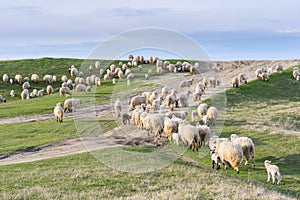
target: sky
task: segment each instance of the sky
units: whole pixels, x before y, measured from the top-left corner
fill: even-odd
[[[249,1],[231,0],[188,0],[184,1],[158,0],[145,1],[139,0],[116,0],[105,1],[87,0],[83,1],[69,0],[1,0],[0,9],[0,60],[9,59],[52,57],[67,57],[86,58],[100,45],[110,40],[116,36],[133,30],[152,27],[175,31],[198,43],[207,53],[212,60],[271,59],[298,59],[300,54],[300,1],[296,0],[253,0]],[[180,39],[177,45],[183,45]]]

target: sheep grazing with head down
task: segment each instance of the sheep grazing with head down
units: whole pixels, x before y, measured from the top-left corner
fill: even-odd
[[[294,79],[297,80],[297,77],[299,81],[300,72],[298,67],[294,67],[296,68],[293,68],[293,73],[292,74]]]
[[[70,96],[72,95],[71,91],[69,87],[62,87],[59,89],[60,97],[67,96],[65,97]]]
[[[29,99],[30,95],[29,97],[29,93],[28,89],[24,89],[21,93],[21,99],[24,100]]]
[[[123,114],[122,115],[122,121],[123,125],[130,124],[130,118],[131,118],[129,114],[125,113]]]
[[[43,79],[44,80],[46,84],[51,84],[49,85],[53,84],[53,76],[48,74],[44,76]]]
[[[15,81],[21,85],[23,81],[23,77],[21,75],[17,74],[16,76],[15,74]]]
[[[54,114],[56,118],[57,122],[61,122],[59,123],[63,122],[63,106],[61,102],[59,102],[54,109]]]
[[[173,90],[171,93],[166,96],[166,106],[171,110],[173,110],[175,106],[174,106],[176,99],[177,101],[176,96],[176,91]]]
[[[200,140],[199,141],[200,147],[205,147],[205,142],[206,144],[209,140],[211,136],[211,129],[206,125],[201,125],[197,126],[197,127],[199,131]]]
[[[132,97],[132,98],[130,102],[130,110],[134,110],[136,107],[137,106],[141,105],[142,104],[146,104],[146,100],[147,101],[145,96],[140,95]]]
[[[209,120],[210,121],[212,126],[215,126],[216,120],[218,116],[218,112],[217,108],[216,108],[212,106],[207,110],[207,115],[205,115],[203,116],[203,120],[204,124],[208,125]]]
[[[259,75],[259,79],[261,79],[263,81],[269,81],[269,77],[268,73],[264,72]]]
[[[198,129],[194,126],[190,125],[186,120],[182,120],[179,122],[178,129],[179,139],[180,137],[183,143],[185,147],[186,146],[188,146],[193,152],[194,150],[198,151],[198,142],[199,138]]]
[[[15,94],[14,90],[11,90],[10,92],[10,96],[13,97],[15,96]]]
[[[79,99],[69,99],[65,100],[63,108],[64,108],[64,112],[75,112],[76,108],[82,104],[82,101]]]
[[[207,113],[207,104],[205,103],[200,104],[197,108],[197,111],[200,118],[201,120]]]
[[[278,64],[275,69],[277,73],[282,73],[283,71],[283,65],[279,64]]]
[[[23,90],[26,89],[30,89],[31,87],[30,83],[28,82],[24,82],[22,86]]]
[[[54,94],[54,90],[52,86],[50,85],[48,85],[46,89],[48,95],[49,94]]]
[[[238,77],[234,77],[232,80],[232,87],[237,87],[238,89],[239,85],[239,78]]]
[[[36,74],[32,74],[31,77],[31,81],[35,83],[38,83],[39,81],[39,76]]]
[[[144,112],[140,115],[140,119],[143,127],[144,128],[147,130],[148,130],[148,135],[149,137],[150,133],[154,132],[154,136],[158,138],[163,131],[164,116],[157,114],[151,114]]]
[[[248,79],[248,78],[245,73],[240,73],[238,77],[239,78],[239,82],[242,83],[247,83]]]
[[[179,134],[177,133],[172,133],[172,138],[174,142],[174,144],[178,146],[179,144]]]
[[[171,141],[172,138],[172,134],[175,132],[177,132],[178,128],[175,120],[171,119],[167,117],[165,117],[164,120],[164,129],[163,129],[165,134],[166,134]]]
[[[119,98],[117,98],[116,102],[115,100],[114,108],[117,115],[117,117],[121,117],[121,114],[122,106],[121,102]]]
[[[6,99],[1,95],[0,96],[0,102],[2,103],[6,103]]]
[[[225,165],[225,169],[227,169],[227,166],[231,166],[239,175],[239,170],[238,166],[242,161],[243,155],[242,148],[239,144],[232,142],[225,142],[217,141],[216,144],[215,153],[217,153],[219,157],[221,162]]]
[[[3,82],[6,83],[8,82],[9,78],[7,74],[4,74],[3,77]]]
[[[197,110],[193,110],[191,114],[191,118],[192,122],[195,122],[197,120],[198,114]]]
[[[86,86],[83,84],[78,84],[75,89],[76,91],[76,93],[85,93],[86,91]]]
[[[254,155],[255,151],[255,147],[253,142],[252,139],[251,139],[247,137],[240,137],[235,134],[232,134],[230,137],[231,141],[237,143],[241,145],[243,152],[243,154],[246,160],[245,163],[245,165],[247,165],[250,157],[252,158],[253,166],[255,166]]]
[[[277,178],[277,184],[280,184],[281,180],[281,175],[279,171],[279,167],[275,165],[271,165],[270,163],[272,162],[268,160],[265,160],[264,163],[265,167],[267,171],[268,177],[267,181],[270,181],[270,177],[272,176],[272,181],[274,185],[275,183],[275,178]]]
[[[192,93],[189,89],[186,93],[180,94],[179,99],[179,103],[181,107],[188,107],[189,105],[188,101],[189,99],[190,94],[192,94]]]

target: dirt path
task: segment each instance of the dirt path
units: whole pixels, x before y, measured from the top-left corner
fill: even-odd
[[[70,139],[58,142],[42,148],[33,149],[29,149],[13,154],[7,155],[0,159],[0,165],[6,165],[20,163],[32,162],[40,160],[64,156],[105,148],[111,146],[124,146],[147,145],[153,145],[153,137],[148,137],[145,131],[138,131],[135,126],[129,125],[121,126],[107,132],[103,136],[79,138]],[[254,63],[248,67],[235,68],[231,66],[224,69],[219,73],[223,87],[209,88],[208,92],[204,95],[202,99],[208,98],[231,87],[231,78],[242,72],[247,74],[249,80],[255,79],[254,70],[259,66],[263,64],[259,63]],[[53,119],[53,114],[46,114],[44,115],[29,116],[6,119],[0,119],[0,124],[21,123],[43,120]],[[97,105],[95,109],[98,116],[104,115],[111,112],[111,104]],[[286,61],[284,67],[285,69],[300,63],[299,61]],[[163,75],[158,81],[163,85],[167,82],[170,83],[170,79],[166,79]],[[202,73],[201,75],[207,78],[216,74],[209,72],[211,73]],[[71,117],[73,113],[68,113],[65,117]],[[134,134],[123,134],[125,132]],[[272,65],[277,65],[273,61]],[[195,103],[189,106],[197,105]],[[81,142],[83,138],[84,142]],[[178,85],[178,83],[173,82]]]

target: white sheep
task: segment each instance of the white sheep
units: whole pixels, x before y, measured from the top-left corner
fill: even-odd
[[[63,75],[61,78],[61,82],[63,83],[68,81],[68,79],[66,75]]]
[[[145,80],[149,80],[150,79],[150,75],[148,73],[145,73],[144,77],[145,75]]]
[[[54,75],[52,76],[53,80],[53,84],[54,83],[58,80],[57,79],[56,75]]]
[[[215,152],[217,153],[222,163],[225,164],[225,169],[227,169],[227,165],[230,166],[239,174],[239,170],[238,166],[242,161],[243,155],[242,148],[239,144],[232,142],[225,142],[217,141],[216,144]]]
[[[117,74],[119,79],[123,79],[124,74],[123,71],[120,70]]]
[[[192,122],[195,122],[197,120],[198,114],[197,110],[193,110],[191,114],[191,118]]]
[[[23,77],[21,75],[17,74],[16,76],[15,74],[15,81],[21,85],[23,81]]]
[[[53,84],[53,76],[48,74],[44,76],[43,79],[44,80],[46,84]]]
[[[163,74],[163,70],[162,67],[157,67],[156,71],[158,75],[162,75]]]
[[[160,111],[161,101],[158,97],[158,99],[155,99],[152,103],[152,107],[154,111],[154,112],[158,112],[159,109]]]
[[[166,106],[171,110],[173,110],[175,106],[173,105],[175,104],[177,99],[176,98],[176,91],[173,90],[171,93],[166,96]]]
[[[139,96],[135,96],[131,99],[130,104],[130,110],[134,110],[136,106],[138,106],[144,103],[146,103],[146,97],[141,95],[137,95]]]
[[[188,101],[189,97],[192,92],[189,90],[185,93],[184,94],[180,94],[179,98],[179,102],[182,108],[183,107],[188,107],[189,105]]]
[[[29,99],[29,93],[28,89],[24,89],[21,93],[21,99],[24,100]]]
[[[260,69],[256,69],[255,74],[258,79],[259,77],[259,75],[262,74],[263,70],[259,68]]]
[[[179,136],[181,139],[185,147],[186,146],[187,146],[194,151],[194,150],[198,151],[198,137],[199,139],[198,129],[194,126],[190,125],[186,120],[183,120],[179,122],[178,128],[178,132]]]
[[[105,82],[107,82],[111,79],[110,78],[109,74],[105,74],[103,78]]]
[[[76,93],[85,93],[86,91],[86,86],[83,84],[78,84],[75,89],[76,91]]]
[[[275,69],[277,73],[282,73],[283,71],[283,66],[280,64],[278,64]]]
[[[201,100],[202,94],[203,93],[199,91],[195,91],[193,94],[193,100],[197,102],[200,102]]]
[[[234,87],[238,88],[239,86],[239,78],[237,77],[235,77],[233,78],[231,84],[232,82],[232,87]]]
[[[37,97],[37,93],[38,93],[37,89],[33,89],[33,90],[30,94],[30,98],[32,98]]]
[[[180,82],[179,85],[180,90],[186,87],[190,88],[189,87],[193,84],[193,79],[192,78],[189,80],[185,80]]]
[[[277,178],[277,184],[280,184],[281,180],[281,175],[279,169],[279,167],[275,165],[271,165],[270,163],[272,162],[268,160],[265,160],[264,163],[265,167],[267,171],[268,177],[267,181],[270,181],[270,177],[272,176],[272,181],[274,185],[275,183],[275,178]]]
[[[197,108],[197,111],[200,118],[200,119],[204,118],[202,117],[207,114],[207,104],[205,103],[200,104]]]
[[[6,83],[8,82],[9,78],[7,74],[4,74],[3,77],[3,82]]]
[[[172,139],[172,135],[173,133],[178,131],[178,127],[176,122],[174,121],[176,120],[173,120],[167,117],[164,118],[164,123],[163,130],[166,135],[167,135],[170,140]]]
[[[166,113],[165,112],[165,116],[169,118],[173,118],[174,116],[178,118],[183,119],[183,120],[186,119],[188,114],[187,111],[170,111]]]
[[[95,68],[98,69],[99,69],[101,64],[100,65],[100,61],[96,61],[95,64]]]
[[[207,113],[208,114],[203,116],[203,120],[204,124],[208,125],[209,120],[210,121],[212,126],[215,126],[216,120],[218,116],[218,111],[216,107],[210,106],[212,107],[208,108]]]
[[[178,146],[179,144],[179,134],[177,133],[172,133],[172,138],[174,142],[174,144]]]
[[[127,80],[131,80],[134,79],[134,74],[133,73],[129,73],[127,76]]]
[[[70,75],[73,77],[76,77],[78,75],[78,71],[76,67],[75,69],[74,65],[73,67],[71,67]]]
[[[14,90],[11,90],[10,92],[10,96],[13,97],[15,96],[15,94]]]
[[[40,89],[42,90],[38,90],[37,94],[38,98],[39,96],[43,96],[44,89]]]
[[[253,142],[252,139],[251,139],[247,137],[240,137],[235,134],[231,134],[230,138],[232,142],[234,142],[240,144],[242,148],[244,157],[245,157],[246,161],[245,160],[245,165],[247,165],[250,157],[252,158],[253,166],[255,166],[254,155],[255,151],[255,147]]]
[[[67,99],[66,101],[65,99],[64,106],[64,112],[75,112],[76,108],[83,103],[82,102],[80,99]]]
[[[117,115],[117,117],[121,117],[122,104],[121,103],[120,98],[117,98],[114,105],[114,108]]]
[[[2,103],[6,103],[6,99],[1,95],[0,96],[0,102]]]
[[[100,76],[102,76],[104,73],[104,69],[101,68],[99,71]]]
[[[298,76],[299,78],[300,73],[298,68],[294,68],[296,69],[293,69],[293,72],[292,75],[293,73],[293,77],[296,81]]]
[[[50,85],[48,85],[46,89],[48,95],[49,94],[54,94],[54,90],[52,86]]]
[[[203,87],[204,85],[204,90],[207,90],[208,88],[208,83],[206,79],[204,78],[202,81]]]
[[[269,81],[269,77],[268,73],[264,72],[260,74],[259,77],[262,81]]]
[[[201,125],[197,126],[197,127],[199,131],[199,134],[200,138],[199,143],[200,147],[204,147],[205,145],[205,143],[207,143],[211,136],[211,129],[206,125]]]
[[[240,73],[238,77],[239,78],[239,82],[242,83],[247,83],[248,79],[247,75],[244,73]]]
[[[214,165],[216,164],[216,169],[219,170],[220,168],[220,162],[221,162],[220,158],[217,153],[216,154],[213,150],[211,153],[212,168],[214,169]]]
[[[14,79],[9,79],[10,84],[12,85],[14,81],[12,80]]]
[[[61,102],[57,103],[56,107],[54,109],[54,114],[58,123],[59,121],[60,123],[63,122],[63,107]]]
[[[32,74],[31,77],[31,81],[35,83],[38,83],[39,81],[39,76],[36,74]]]
[[[60,97],[64,96],[68,97],[66,96],[71,96],[72,95],[71,91],[69,87],[62,87],[59,89]]]
[[[215,88],[217,84],[217,80],[213,77],[209,78],[210,86],[214,88]]]
[[[156,137],[160,136],[160,135],[163,131],[163,125],[164,119],[162,115],[154,114],[152,114],[146,113],[145,112],[140,115],[140,119],[142,123],[144,129],[148,130],[148,135],[149,137],[150,133],[154,132],[154,136]]]

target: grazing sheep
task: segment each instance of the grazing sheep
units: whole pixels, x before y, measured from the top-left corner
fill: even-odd
[[[179,144],[179,134],[177,133],[172,133],[172,138],[174,142],[174,144],[178,146]]]
[[[239,86],[239,78],[238,77],[234,77],[232,80],[232,87],[234,87],[238,88]]]
[[[271,165],[270,163],[272,162],[268,160],[265,160],[264,163],[265,167],[267,171],[268,177],[267,181],[269,182],[270,180],[271,175],[272,177],[272,181],[274,185],[275,183],[275,176],[277,179],[277,184],[280,184],[281,180],[281,175],[279,169],[279,167],[275,165]]]
[[[71,68],[70,74],[72,77],[76,77],[78,74],[78,72],[77,67],[76,69],[73,65]]]
[[[207,90],[208,88],[208,83],[206,79],[204,78],[202,81],[203,87],[204,85],[204,90]]]
[[[35,83],[38,83],[39,81],[39,76],[36,74],[32,74],[31,77],[31,81]]]
[[[79,84],[85,84],[85,80],[81,77],[79,77],[77,86]]]
[[[64,96],[68,97],[66,96],[71,96],[72,95],[71,91],[69,87],[62,87],[59,89],[60,97]]]
[[[163,74],[163,70],[162,67],[157,67],[156,71],[158,75],[162,75]]]
[[[251,139],[247,137],[240,137],[235,134],[232,134],[230,137],[231,141],[237,143],[241,145],[243,152],[243,154],[246,160],[245,163],[245,165],[247,165],[250,157],[252,158],[253,166],[255,166],[254,155],[255,151],[255,147],[253,142],[252,139]]]
[[[240,73],[238,77],[239,78],[239,82],[242,83],[247,83],[248,79],[248,78],[245,73]]]
[[[173,116],[177,117],[178,118],[183,119],[183,120],[187,118],[188,113],[185,111],[170,111],[166,113],[165,112],[165,116],[169,118],[173,118]]]
[[[219,170],[220,168],[220,163],[221,161],[218,155],[218,154],[213,151],[211,153],[212,167],[214,170],[214,166],[216,163],[216,169]]]
[[[30,89],[31,88],[31,84],[30,86],[29,82],[24,82],[22,86],[23,91],[25,89]]]
[[[135,96],[131,99],[130,104],[130,110],[134,110],[136,106],[138,106],[144,103],[145,105],[146,101],[146,97],[144,96],[138,95],[140,96]]]
[[[148,137],[154,130],[154,136],[156,137],[160,136],[160,135],[163,131],[163,125],[164,119],[162,115],[154,114],[150,114],[145,112],[140,115],[140,119],[143,126],[147,131],[148,129]]]
[[[161,90],[161,94],[163,99],[166,99],[166,97],[169,93],[169,88],[167,87],[163,87]]]
[[[65,99],[64,106],[64,112],[75,112],[76,108],[83,103],[82,102],[80,99],[67,99],[66,101]]]
[[[78,84],[75,89],[76,91],[76,93],[85,93],[86,91],[86,86],[83,84]]]
[[[2,103],[6,103],[6,99],[1,95],[0,96],[0,102]]]
[[[212,126],[214,126],[216,122],[216,120],[218,116],[218,112],[217,108],[216,108],[212,106],[207,110],[207,115],[205,115],[203,116],[203,120],[204,124],[208,125],[208,121],[210,121]]]
[[[123,75],[123,71],[119,71],[117,74],[119,79],[123,79],[124,73]]]
[[[21,93],[21,99],[24,100],[29,99],[29,93],[28,89],[24,89]]]
[[[61,78],[61,82],[63,83],[68,81],[68,79],[66,75],[63,75]]]
[[[102,76],[104,73],[104,69],[101,68],[99,71],[100,76]]]
[[[33,89],[33,90],[30,94],[30,98],[38,97],[37,96],[38,92],[37,89]]]
[[[299,78],[300,73],[298,68],[294,68],[296,69],[293,69],[293,77],[296,81],[298,76]]]
[[[23,77],[21,75],[17,74],[16,76],[15,74],[15,81],[21,85],[23,81]]]
[[[117,98],[114,105],[114,108],[117,115],[117,117],[121,117],[121,114],[122,106],[121,102],[119,98]]]
[[[199,131],[199,134],[200,138],[199,143],[200,147],[204,147],[206,142],[208,142],[209,138],[210,140],[211,134],[211,129],[206,125],[201,125],[197,126],[197,127]]]
[[[262,74],[263,70],[261,69],[256,69],[255,74],[258,79],[259,77],[259,75]]]
[[[107,82],[111,79],[110,78],[108,74],[105,74],[103,78],[105,82]]]
[[[216,144],[215,152],[218,154],[220,159],[223,164],[225,164],[225,169],[227,169],[227,165],[230,166],[239,174],[239,170],[238,166],[242,161],[243,154],[242,152],[242,148],[239,144],[232,142],[225,142],[217,141]]]
[[[197,110],[193,110],[191,114],[191,118],[192,122],[195,122],[197,120],[198,114]]]
[[[199,139],[198,129],[195,127],[189,124],[186,120],[183,120],[179,122],[178,129],[178,133],[184,145],[184,146],[188,146],[193,152],[194,150],[198,151],[198,137]]]
[[[7,74],[4,74],[3,77],[3,82],[6,83],[8,82],[9,78]]]
[[[167,117],[164,118],[164,123],[163,130],[166,135],[167,135],[170,140],[172,139],[172,135],[173,133],[178,131],[178,129],[177,125],[175,121]]]
[[[158,112],[158,111],[160,108],[161,104],[161,100],[159,99],[155,99],[152,103],[152,107],[154,111],[154,112]]]
[[[193,79],[192,78],[189,80],[185,80],[180,82],[179,85],[180,90],[186,87],[190,88],[189,87],[193,84]]]
[[[176,98],[176,91],[173,90],[171,93],[166,96],[166,106],[171,110],[173,110],[175,106],[174,105],[177,99]]]
[[[53,75],[52,77],[53,79],[54,84],[57,80],[57,79],[56,75]]]
[[[99,69],[101,64],[100,65],[100,61],[96,61],[95,64],[95,68],[98,69]]]
[[[144,77],[145,75],[145,80],[149,80],[150,79],[150,75],[148,73],[145,73]]]
[[[211,151],[215,151],[216,143],[217,141],[224,142],[224,141],[228,142],[231,141],[227,138],[220,138],[216,135],[213,133],[212,132],[210,139],[209,137],[208,144],[209,148]]]
[[[48,95],[49,94],[54,94],[54,90],[52,86],[50,85],[48,85],[46,89]]]
[[[70,79],[65,83],[67,83],[67,87],[69,87],[72,91],[73,87],[73,83],[71,79]]]
[[[38,91],[37,94],[38,98],[40,96],[43,96],[44,89],[42,89]]]
[[[283,66],[280,64],[278,64],[275,69],[277,73],[282,73],[283,71]]]
[[[12,86],[13,83],[13,79],[10,79],[9,81]]]
[[[262,81],[269,81],[269,77],[268,73],[264,72],[260,74],[259,77]]]
[[[122,114],[122,121],[123,125],[130,124],[130,117],[131,119],[130,115],[127,114],[127,113],[123,113],[125,114]]]
[[[13,97],[15,96],[14,90],[11,90],[10,92],[10,96]]]
[[[195,101],[199,101],[197,102],[201,101],[202,93],[203,92],[198,91],[196,92],[194,92],[193,95],[193,100]]]
[[[200,119],[204,118],[202,117],[207,114],[207,104],[205,103],[200,104],[197,108],[197,111],[200,118]]]
[[[180,94],[179,98],[179,102],[181,106],[182,107],[188,107],[189,106],[188,101],[189,97],[192,92],[189,90],[184,94]]]
[[[63,110],[63,106],[61,102],[59,102],[54,109],[54,114],[58,123],[59,121],[60,123],[63,122],[63,112],[64,114]]]
[[[44,80],[46,84],[51,84],[49,85],[53,84],[53,76],[51,75],[46,75],[43,77],[43,81]]]
[[[195,87],[194,91],[196,92],[200,92],[201,94],[204,93],[204,85],[202,83],[198,83]]]
[[[215,88],[217,84],[217,80],[213,77],[212,76],[209,80],[210,84],[211,87]]]

